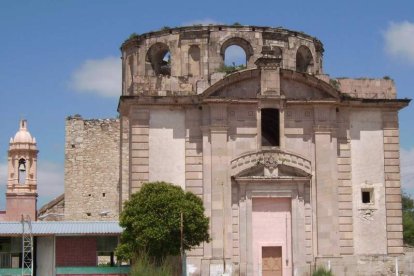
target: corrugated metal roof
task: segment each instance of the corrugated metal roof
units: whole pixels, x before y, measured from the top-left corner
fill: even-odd
[[[123,229],[119,225],[119,221],[36,221],[31,223],[32,225],[32,231],[33,235],[79,235],[102,234],[118,234],[122,233]],[[22,235],[22,226],[21,222],[0,222],[0,236],[5,236]]]

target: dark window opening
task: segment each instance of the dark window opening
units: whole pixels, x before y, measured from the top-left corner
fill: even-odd
[[[171,54],[169,48],[166,44],[162,43],[157,43],[150,47],[150,48],[147,53],[146,60],[146,61],[150,63],[154,75],[158,76],[159,75],[170,76],[171,74]]]
[[[362,191],[362,203],[372,203],[372,193],[369,191]]]
[[[112,236],[107,237],[101,236],[103,237],[97,237],[97,248],[98,266],[115,266],[118,260],[117,260],[115,255],[114,252],[118,244],[118,238],[116,237],[110,237]]]
[[[262,136],[261,140],[262,142],[262,146],[280,146],[280,139],[279,114],[279,110],[277,109],[267,108],[261,110],[261,132]]]
[[[200,64],[201,66],[200,60],[201,62],[201,57],[200,48],[196,45],[192,45],[189,50],[188,72],[188,75],[193,76],[200,76],[201,71]]]
[[[23,261],[21,250],[22,249],[21,245],[22,241],[21,238],[14,237],[14,238],[3,237],[1,238],[0,239],[0,269],[3,268],[21,268],[22,266],[22,259]]]
[[[105,197],[106,195],[106,193],[102,193],[102,196]]]
[[[311,51],[305,46],[300,46],[297,52],[296,57],[296,70],[299,72],[308,73],[312,73],[310,72],[313,66],[313,57]]]

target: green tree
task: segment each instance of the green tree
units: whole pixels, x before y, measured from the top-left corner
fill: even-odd
[[[403,235],[404,243],[410,245],[414,246],[414,201],[408,194],[404,193],[402,195],[402,200],[403,222]]]
[[[116,254],[121,260],[134,259],[138,257],[140,252],[145,252],[150,258],[154,258],[155,262],[161,262],[168,256],[175,256],[180,254],[181,240],[181,213],[183,213],[183,246],[186,251],[204,242],[208,242],[210,238],[208,232],[209,224],[209,220],[204,214],[204,207],[201,199],[192,193],[183,191],[180,187],[164,182],[145,183],[139,192],[132,195],[129,201],[125,202],[124,208],[120,216],[120,224],[124,229],[121,238],[121,242],[117,249]]]

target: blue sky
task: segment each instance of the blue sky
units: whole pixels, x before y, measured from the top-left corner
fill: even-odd
[[[334,77],[377,77],[390,76],[395,80],[399,98],[413,98],[414,46],[414,2],[410,0],[388,1],[241,1],[127,1],[87,0],[34,1],[2,0],[0,4],[0,193],[0,207],[4,205],[5,172],[8,142],[17,130],[19,118],[27,118],[30,131],[37,138],[39,150],[39,206],[63,192],[64,130],[66,117],[77,113],[86,118],[115,117],[120,87],[119,46],[132,33],[142,33],[168,26],[172,27],[202,23],[219,23],[230,24],[237,22],[247,25],[281,26],[290,29],[304,32],[317,37],[325,44],[324,71]],[[414,112],[411,106],[400,112],[403,184],[407,191],[414,194]]]

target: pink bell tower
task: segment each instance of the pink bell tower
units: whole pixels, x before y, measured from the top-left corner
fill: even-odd
[[[27,120],[21,120],[19,130],[10,141],[8,155],[8,179],[6,195],[6,219],[9,221],[20,221],[23,214],[25,217],[29,215],[32,221],[36,220],[37,195],[37,156],[38,152],[35,138],[31,136],[27,128]]]

